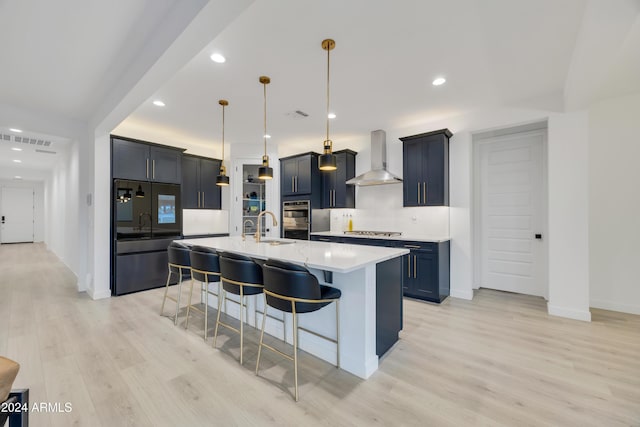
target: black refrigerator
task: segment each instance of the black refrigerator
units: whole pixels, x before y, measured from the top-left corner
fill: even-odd
[[[167,276],[167,247],[173,240],[182,238],[182,214],[180,185],[116,179],[113,183],[112,198],[112,227],[113,247],[111,287],[113,296],[164,286]]]

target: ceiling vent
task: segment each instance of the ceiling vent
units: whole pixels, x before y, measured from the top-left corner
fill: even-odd
[[[34,150],[39,153],[50,154],[57,154],[57,152],[55,151],[39,149]]]

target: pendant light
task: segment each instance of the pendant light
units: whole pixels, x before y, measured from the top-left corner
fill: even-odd
[[[129,201],[132,197],[131,193],[132,189],[131,188],[127,188],[126,187],[125,192],[123,196],[123,199],[125,203]]]
[[[228,101],[223,99],[224,100],[219,100],[219,103],[222,107],[222,159],[219,171],[219,175],[216,178],[216,186],[228,186],[230,181],[228,176],[226,174],[226,168],[224,165],[224,137],[225,115],[225,108],[228,104]]]
[[[319,159],[319,169],[323,171],[332,171],[337,169],[336,162],[336,157],[332,151],[332,142],[329,138],[329,124],[330,78],[330,51],[335,48],[335,41],[331,39],[324,39],[321,45],[323,49],[327,51],[327,104],[326,127],[326,137],[323,148],[323,153]]]
[[[262,165],[259,169],[258,174],[258,178],[264,180],[273,179],[273,169],[269,165],[269,158],[267,154],[267,116],[266,89],[266,85],[270,83],[270,78],[266,76],[259,76],[259,82],[263,84],[264,100],[264,131],[263,135],[264,141],[264,154],[262,158]]]
[[[145,194],[143,190],[142,189],[141,185],[139,184],[138,188],[135,194],[137,198],[144,198],[145,196]]]

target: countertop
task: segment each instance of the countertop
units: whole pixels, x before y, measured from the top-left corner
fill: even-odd
[[[287,239],[268,238],[264,240],[286,242],[294,242],[285,244],[274,245],[266,242],[256,243],[252,237],[247,236],[244,242],[240,236],[222,237],[177,240],[178,242],[214,248],[223,251],[230,251],[259,259],[266,259],[271,258],[305,265],[306,267],[341,273],[348,273],[364,267],[370,264],[374,264],[410,253],[408,249],[369,246]]]
[[[337,237],[362,238],[363,239],[379,239],[401,241],[410,241],[431,242],[438,243],[447,241],[452,240],[448,237],[435,237],[427,236],[411,235],[405,234],[398,236],[367,236],[347,234],[343,232],[334,232],[328,231],[326,232],[314,232],[310,235],[322,236]]]

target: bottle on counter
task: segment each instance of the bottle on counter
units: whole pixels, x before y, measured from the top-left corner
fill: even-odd
[[[348,231],[353,231],[353,223],[352,216],[350,213],[348,216]]]

